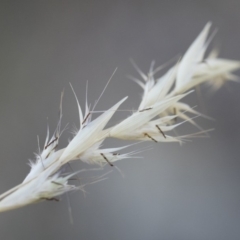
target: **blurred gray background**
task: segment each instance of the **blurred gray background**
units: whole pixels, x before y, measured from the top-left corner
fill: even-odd
[[[81,103],[85,101],[85,83],[89,79],[89,98],[92,103],[97,99],[114,69],[119,68],[98,106],[99,110],[107,109],[127,94],[129,98],[122,108],[131,109],[138,107],[141,89],[127,78],[128,74],[138,76],[128,59],[133,58],[146,73],[153,58],[160,65],[179,54],[183,54],[191,43],[209,20],[213,22],[213,28],[219,29],[214,41],[222,47],[221,56],[226,58],[240,59],[240,4],[240,0],[156,1],[91,1],[0,1],[0,87],[0,193],[5,191],[21,182],[29,171],[28,160],[34,158],[33,152],[37,151],[37,134],[44,144],[47,122],[47,116],[51,131],[55,128],[61,90],[65,88],[64,107],[64,123],[78,124],[77,106],[69,85],[70,81],[73,85]],[[199,110],[215,118],[215,122],[198,118],[198,123],[206,129],[215,127],[210,139],[196,139],[182,146],[175,144],[160,144],[146,143],[138,147],[151,145],[154,149],[142,153],[143,159],[121,161],[115,164],[124,172],[125,179],[115,170],[109,176],[108,180],[86,187],[87,193],[85,197],[81,191],[70,195],[70,201],[73,212],[74,224],[70,224],[66,195],[61,198],[61,202],[46,202],[0,214],[0,239],[6,240],[19,239],[56,239],[60,240],[75,239],[155,240],[160,239],[173,240],[235,240],[240,239],[240,123],[240,84],[229,83],[213,95],[209,95],[207,89],[203,93],[202,99],[205,104]],[[122,146],[124,142],[107,140],[104,146]],[[111,122],[112,124],[130,114],[121,111]],[[61,146],[66,146],[71,127],[62,137]],[[188,100],[192,107],[198,103],[197,97],[193,94]],[[198,130],[186,125],[183,131],[188,134]],[[74,163],[74,169],[85,168],[86,164]],[[99,175],[108,171],[110,167],[106,166],[105,171],[93,174]],[[85,174],[82,180],[89,177]]]

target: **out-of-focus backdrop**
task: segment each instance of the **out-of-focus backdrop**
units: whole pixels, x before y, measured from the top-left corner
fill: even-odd
[[[106,109],[125,96],[130,96],[122,109],[133,109],[137,107],[140,99],[141,89],[127,78],[127,74],[138,76],[128,59],[133,58],[143,71],[147,71],[153,58],[160,65],[179,54],[183,54],[208,21],[213,21],[213,28],[219,30],[213,42],[222,48],[221,57],[240,60],[240,0],[156,1],[106,1],[12,1],[0,2],[0,143],[0,193],[5,191],[21,182],[29,171],[28,160],[34,158],[33,152],[37,152],[37,134],[43,145],[48,121],[53,132],[57,118],[60,93],[65,88],[64,107],[64,123],[70,123],[70,127],[62,137],[61,146],[65,146],[71,136],[68,132],[73,124],[78,124],[77,106],[69,85],[70,81],[73,85],[81,103],[84,104],[86,80],[89,82],[89,100],[93,103],[98,97],[115,68],[118,67],[117,72],[98,105],[99,110]],[[205,87],[198,99],[194,93],[188,100],[191,106],[198,105],[198,110],[213,117],[216,121],[210,121],[198,118],[198,122],[204,129],[215,128],[210,138],[196,139],[181,146],[175,143],[163,144],[146,143],[135,147],[135,149],[151,145],[152,149],[142,153],[143,159],[127,160],[116,163],[124,174],[124,178],[115,170],[108,175],[109,179],[86,187],[86,197],[81,191],[70,195],[70,203],[74,222],[71,226],[68,210],[69,205],[66,196],[61,197],[61,202],[46,202],[0,214],[0,239],[8,240],[17,239],[52,239],[64,240],[71,239],[97,239],[152,240],[156,239],[171,240],[213,240],[238,240],[240,235],[240,95],[240,84],[229,83],[213,95]],[[119,112],[109,124],[114,123],[127,116],[129,112]],[[104,146],[122,146],[125,142],[107,140]],[[182,132],[191,133],[198,130],[186,124]],[[86,164],[74,163],[74,169],[85,168]],[[110,169],[107,165],[105,171],[90,173],[98,176]],[[91,181],[86,173],[81,181]]]

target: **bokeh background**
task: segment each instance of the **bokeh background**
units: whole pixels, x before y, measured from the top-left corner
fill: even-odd
[[[89,98],[92,103],[97,99],[114,69],[119,68],[98,106],[99,111],[106,109],[125,96],[130,96],[122,108],[131,110],[137,107],[140,99],[141,89],[127,78],[128,74],[138,76],[128,60],[132,57],[146,73],[153,58],[160,65],[179,54],[183,54],[191,43],[209,20],[213,22],[213,28],[219,29],[214,41],[222,48],[221,57],[240,60],[240,23],[240,0],[142,1],[138,0],[66,1],[7,1],[1,0],[0,5],[0,127],[0,193],[5,191],[21,182],[29,171],[28,160],[34,158],[33,152],[37,151],[37,134],[43,144],[45,137],[47,120],[53,132],[57,120],[60,92],[65,89],[64,106],[64,123],[78,124],[77,106],[69,85],[70,81],[73,85],[81,103],[85,101],[85,82],[89,80]],[[86,187],[86,197],[81,191],[70,195],[70,200],[75,224],[71,225],[68,210],[68,202],[66,196],[61,197],[61,202],[45,202],[0,214],[0,239],[6,240],[19,239],[56,239],[60,240],[75,239],[97,239],[152,240],[156,239],[171,240],[226,240],[238,240],[240,235],[240,123],[240,85],[231,82],[213,95],[205,87],[200,98],[193,94],[188,100],[191,106],[198,105],[198,110],[212,116],[216,122],[198,119],[198,123],[206,129],[215,127],[210,138],[196,139],[184,145],[148,143],[134,147],[136,149],[151,145],[152,149],[142,153],[143,159],[121,161],[116,164],[124,174],[124,178],[115,170],[108,175],[109,179]],[[112,124],[130,114],[122,111],[111,122]],[[118,141],[106,141],[105,146],[119,146],[125,143]],[[61,146],[66,146],[71,128],[62,137]],[[198,130],[186,125],[182,132],[190,133]],[[86,164],[74,163],[74,169],[85,168]],[[105,171],[93,174],[100,175],[111,168],[107,165]],[[87,181],[88,173],[81,180]]]

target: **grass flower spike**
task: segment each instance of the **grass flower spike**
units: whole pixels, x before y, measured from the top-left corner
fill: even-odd
[[[134,158],[139,158],[135,155],[141,151],[135,151],[119,154],[119,152],[132,145],[120,146],[113,148],[102,148],[103,143],[106,138],[116,138],[124,140],[161,142],[183,142],[186,138],[203,135],[207,132],[200,128],[193,118],[197,116],[207,117],[192,108],[189,104],[184,102],[184,97],[194,92],[194,88],[201,84],[205,84],[215,90],[219,89],[226,81],[232,81],[239,82],[238,77],[232,73],[240,68],[240,62],[232,60],[218,58],[218,51],[214,50],[206,57],[206,51],[212,39],[213,34],[208,39],[211,23],[207,23],[202,31],[180,60],[171,67],[161,76],[157,78],[156,75],[166,67],[166,64],[154,69],[154,62],[152,63],[148,74],[144,73],[134,64],[141,78],[139,79],[131,77],[143,90],[143,94],[142,99],[137,110],[114,126],[106,129],[106,125],[127,97],[123,98],[106,111],[93,120],[93,115],[96,106],[105,89],[103,91],[91,110],[86,97],[85,110],[84,114],[74,91],[78,109],[80,125],[72,139],[65,148],[58,149],[60,138],[63,131],[61,128],[62,116],[62,105],[63,93],[61,96],[59,120],[56,129],[50,139],[49,128],[43,149],[36,154],[36,160],[30,162],[30,171],[21,184],[0,195],[0,212],[7,211],[45,200],[58,200],[56,197],[70,191],[81,189],[84,185],[77,186],[68,184],[68,181],[78,172],[66,173],[62,170],[64,166],[75,160],[80,160],[91,165],[98,165],[102,166],[107,165],[113,166],[113,163],[121,159]],[[200,133],[177,136],[173,133],[176,128],[184,123],[190,123],[202,130]],[[188,114],[196,115],[194,117]]]

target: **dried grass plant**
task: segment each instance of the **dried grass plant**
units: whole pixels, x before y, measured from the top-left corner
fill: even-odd
[[[106,138],[116,138],[125,140],[161,142],[174,142],[183,143],[186,139],[198,136],[205,136],[209,130],[204,130],[196,124],[192,115],[206,117],[184,102],[184,97],[194,92],[194,88],[201,84],[205,84],[213,90],[217,90],[227,81],[232,81],[239,82],[238,77],[231,73],[240,68],[240,62],[231,60],[223,59],[218,57],[218,50],[214,49],[206,56],[206,51],[215,33],[208,37],[211,25],[209,22],[186,52],[163,76],[156,78],[156,74],[167,65],[165,65],[155,68],[153,62],[148,73],[143,73],[134,63],[134,65],[141,78],[130,77],[143,89],[142,99],[137,110],[128,117],[112,127],[106,128],[107,124],[113,115],[127,98],[125,97],[115,104],[109,109],[103,112],[97,118],[93,119],[93,115],[98,102],[104,92],[104,90],[92,108],[89,104],[86,96],[85,110],[84,114],[78,101],[77,94],[73,91],[76,98],[78,108],[80,125],[68,145],[62,149],[57,149],[63,129],[61,125],[62,115],[62,105],[63,93],[61,97],[59,120],[56,129],[51,137],[48,129],[45,142],[43,148],[36,155],[36,159],[30,162],[30,171],[23,182],[4,193],[0,195],[0,212],[8,211],[34,203],[47,200],[57,200],[56,197],[67,192],[83,189],[84,185],[70,185],[68,182],[75,174],[81,172],[77,170],[72,173],[63,173],[62,167],[72,161],[80,160],[93,165],[98,165],[102,167],[106,165],[114,166],[114,162],[122,159],[138,157],[139,152],[134,152],[119,154],[119,151],[128,147],[129,145],[113,148],[102,148],[103,142]],[[186,122],[193,125],[200,129],[197,133],[176,136],[173,132],[175,128]],[[100,178],[95,181],[103,180]]]

